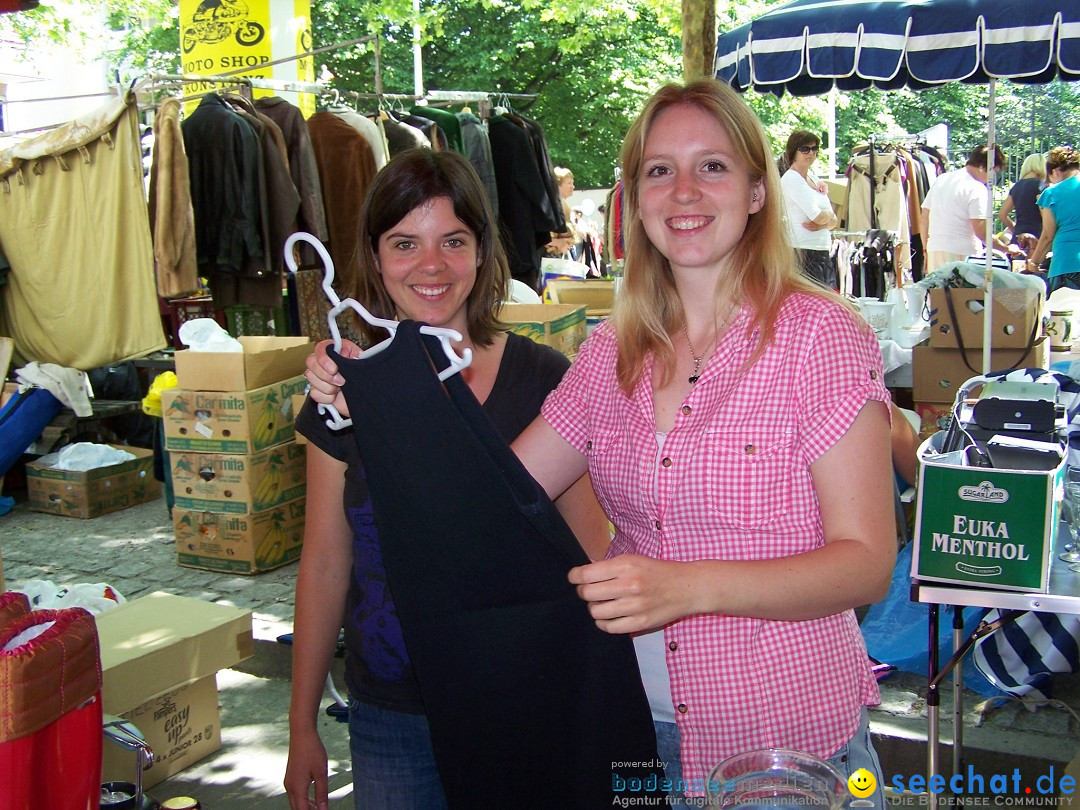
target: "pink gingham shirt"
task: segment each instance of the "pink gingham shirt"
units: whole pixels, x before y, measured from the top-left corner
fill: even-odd
[[[782,305],[772,343],[748,371],[739,372],[756,345],[757,332],[747,333],[749,310],[742,310],[680,408],[657,461],[650,359],[631,399],[620,392],[615,377],[616,339],[610,321],[596,328],[541,413],[564,439],[586,456],[599,501],[617,529],[608,557],[631,552],[668,560],[778,558],[823,546],[823,524],[809,466],[845,433],[867,400],[888,401],[879,349],[873,334],[841,306],[814,295],[796,294]],[[715,765],[733,754],[766,747],[792,748],[828,758],[855,734],[862,706],[878,703],[879,694],[853,610],[810,621],[775,621],[712,614],[683,618],[663,630],[685,780],[703,780]]]

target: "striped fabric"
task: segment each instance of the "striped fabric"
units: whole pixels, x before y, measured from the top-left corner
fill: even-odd
[[[1080,670],[1080,616],[1029,611],[998,631],[978,640],[972,654],[974,665],[991,683],[1009,695],[1036,700],[1047,700],[1050,696],[1050,675],[1071,673]],[[1035,368],[988,374],[989,378],[1057,384],[1060,388],[1059,399],[1069,415],[1069,465],[1080,468],[1080,384],[1070,376]],[[999,610],[990,610],[983,619],[991,623],[1001,617]]]

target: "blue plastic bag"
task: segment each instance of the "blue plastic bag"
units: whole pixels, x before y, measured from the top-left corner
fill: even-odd
[[[898,554],[888,594],[882,601],[871,606],[861,625],[869,655],[879,661],[895,666],[898,670],[927,676],[928,672],[929,605],[910,601],[911,574],[911,560],[914,543],[908,543]],[[952,609],[943,605],[939,615],[938,653],[940,667],[950,658],[953,652]],[[999,696],[1004,693],[995,687],[973,666],[964,666],[964,685],[985,697]],[[965,608],[964,613],[964,629],[965,637],[973,632],[986,612],[984,608]]]

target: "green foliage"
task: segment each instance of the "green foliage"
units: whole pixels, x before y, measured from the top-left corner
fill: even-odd
[[[511,106],[544,125],[553,161],[572,167],[578,188],[610,186],[624,133],[646,97],[663,82],[681,78],[681,0],[559,0],[422,0],[418,19],[409,0],[312,0],[314,46],[321,47],[371,34],[379,38],[384,93],[413,93],[412,25],[419,21],[422,31],[425,88],[529,94],[535,98],[511,100]],[[39,8],[25,13],[0,15],[0,40],[32,44],[56,44],[103,53],[125,83],[148,73],[180,72],[178,9],[172,0],[85,0],[67,6],[45,0]],[[954,83],[933,90],[884,92],[873,90],[836,94],[835,109],[840,169],[845,166],[852,147],[873,133],[902,131],[914,133],[939,123],[949,124],[951,155],[957,164],[971,147],[985,140],[987,129],[987,87]],[[1031,87],[998,82],[996,107],[997,139],[1010,157],[1011,171],[1029,153],[1073,141],[1080,128],[1080,83],[1056,83]],[[745,98],[761,119],[778,155],[793,128],[816,131],[828,146],[828,97],[799,98],[749,92]],[[374,45],[362,44],[316,56],[317,74],[324,65],[334,77],[333,88],[374,92]],[[717,26],[723,31],[746,22],[786,0],[717,0]],[[109,30],[103,44],[100,31],[103,22]]]
[[[24,13],[0,15],[0,40],[25,44],[29,52],[59,46],[104,55],[110,72],[119,71],[123,83],[147,72],[164,72],[175,73],[179,71],[178,9],[171,0],[82,0],[77,4],[50,4],[46,1],[37,8]]]
[[[554,7],[529,0],[423,0],[423,72],[426,89],[478,91],[536,96],[528,99],[510,98],[511,107],[543,124],[553,162],[572,167],[578,188],[610,187],[622,137],[645,97],[664,81],[677,80],[681,73],[681,41],[676,29],[680,5],[669,0],[601,4],[574,1]],[[381,34],[380,64],[384,93],[413,93],[412,14],[390,17],[384,5],[374,8],[345,0],[313,3],[313,20],[317,46],[351,38],[358,29]],[[334,87],[370,93],[374,87],[374,58],[366,47],[324,54],[320,61],[337,77]]]

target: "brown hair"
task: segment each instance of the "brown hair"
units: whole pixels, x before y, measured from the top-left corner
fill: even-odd
[[[988,146],[984,144],[975,147],[969,154],[966,165],[977,168],[988,169]],[[996,173],[1005,166],[1006,159],[1005,155],[999,146],[995,144],[995,155],[994,168]]]
[[[749,216],[742,238],[730,255],[730,269],[718,280],[715,296],[716,312],[748,302],[756,310],[749,329],[760,329],[758,345],[750,361],[755,361],[772,337],[774,325],[784,299],[793,292],[804,292],[842,300],[801,275],[798,270],[783,218],[783,196],[778,173],[765,132],[755,114],[730,87],[713,79],[702,79],[684,86],[669,84],[659,89],[649,100],[626,134],[621,155],[625,213],[624,218],[626,253],[623,283],[612,314],[618,341],[617,375],[620,388],[629,395],[643,372],[647,356],[652,352],[668,380],[673,372],[674,350],[668,334],[680,328],[685,318],[670,263],[651,242],[640,219],[638,182],[642,172],[645,144],[651,126],[661,112],[678,105],[695,106],[712,116],[727,133],[736,156],[749,172],[751,182],[762,182],[765,191],[763,207]]]
[[[1048,173],[1055,169],[1066,171],[1073,169],[1080,169],[1080,151],[1071,146],[1063,146],[1051,149],[1047,156],[1047,161],[1046,165]]]
[[[379,238],[417,208],[439,197],[449,199],[456,215],[477,238],[478,266],[476,280],[466,300],[469,336],[478,346],[488,346],[503,328],[496,316],[497,307],[507,294],[510,275],[506,256],[494,226],[495,218],[482,183],[471,164],[465,157],[455,152],[411,149],[392,158],[376,176],[367,193],[361,217],[359,271],[351,294],[379,318],[394,319],[396,307],[386,288],[376,260]],[[385,335],[361,321],[358,325],[369,342],[381,340]]]
[[[789,136],[784,154],[788,166],[791,166],[794,162],[796,151],[802,146],[816,146],[820,148],[820,139],[814,133],[803,130],[795,130]]]

